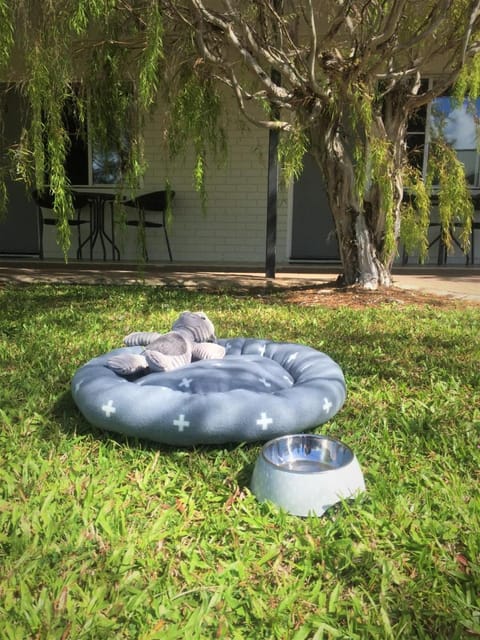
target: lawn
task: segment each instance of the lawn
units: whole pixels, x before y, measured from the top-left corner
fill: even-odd
[[[480,308],[445,308],[391,303],[362,309],[309,307],[288,303],[280,292],[272,295],[195,292],[180,289],[134,286],[37,286],[0,288],[0,456],[0,638],[11,639],[241,639],[458,639],[480,637]],[[348,391],[347,402],[334,419],[316,430],[339,438],[354,449],[365,475],[367,494],[331,509],[324,517],[300,519],[258,502],[249,490],[250,475],[261,444],[247,444],[186,450],[125,439],[92,428],[78,412],[70,396],[69,383],[76,368],[94,356],[120,345],[124,335],[135,330],[167,331],[179,311],[203,309],[214,321],[219,337],[254,336],[308,344],[331,355],[344,369]]]

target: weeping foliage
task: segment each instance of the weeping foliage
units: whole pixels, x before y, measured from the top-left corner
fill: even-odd
[[[424,17],[436,8],[431,0],[420,14],[411,2],[406,3],[391,41],[373,38],[396,3],[327,3],[321,16],[331,33],[324,52],[314,60],[295,40],[297,22],[303,18],[309,29],[308,6],[316,13],[315,3],[271,2],[233,3],[226,26],[210,25],[203,22],[210,55],[198,50],[198,22],[201,4],[139,0],[120,2],[116,0],[0,0],[0,69],[7,80],[20,82],[28,107],[28,120],[17,144],[1,154],[0,178],[8,170],[7,161],[13,160],[13,174],[29,186],[53,191],[60,241],[66,255],[69,243],[68,217],[73,215],[65,162],[70,143],[64,116],[66,108],[75,112],[79,135],[103,152],[115,148],[121,156],[123,190],[135,190],[146,169],[143,134],[146,119],[155,104],[165,113],[164,131],[171,156],[187,153],[190,144],[195,155],[193,180],[205,211],[208,159],[222,160],[227,146],[217,80],[230,70],[235,56],[234,47],[225,47],[225,33],[234,28],[244,38],[244,24],[253,25],[248,37],[266,42],[267,63],[261,72],[240,62],[257,51],[251,42],[234,63],[236,70],[245,66],[245,102],[263,104],[271,119],[280,118],[280,107],[288,107],[290,126],[284,126],[278,152],[284,180],[299,178],[314,126],[330,133],[343,148],[338,165],[345,157],[355,173],[349,210],[366,212],[365,203],[376,201],[373,216],[385,263],[395,250],[400,173],[399,149],[405,141],[389,139],[382,121],[382,98],[378,93],[377,72],[385,69],[383,56],[396,51],[395,47],[423,24]],[[446,228],[456,220],[463,223],[464,247],[468,246],[472,208],[461,166],[452,150],[438,140],[432,147],[430,172],[426,184],[415,170],[405,167],[405,185],[412,196],[402,209],[402,234],[405,243],[413,247],[415,235],[421,256],[426,254],[427,202],[435,179],[443,190],[439,198],[440,217]],[[271,78],[272,60],[279,59],[288,69],[300,71],[291,74],[290,103],[282,105],[265,89],[264,78]],[[457,99],[480,94],[480,55],[475,55],[461,71],[456,88]],[[447,38],[453,21],[461,31],[468,19],[465,0],[458,0],[450,17],[433,36]],[[340,25],[348,18],[355,26],[356,47],[352,47]],[[312,71],[311,83],[300,84],[306,69]],[[18,69],[12,69],[12,51],[19,59]],[[343,19],[329,25],[327,18],[338,14]],[[6,193],[1,181],[0,204]],[[259,54],[257,62],[261,66],[266,62]]]
[[[107,29],[109,24],[108,8],[113,9],[114,5],[100,0],[59,5],[54,3],[23,0],[17,4],[16,11],[11,13],[11,26],[15,23],[24,57],[18,62],[24,67],[23,80],[19,86],[28,106],[28,119],[19,141],[10,155],[14,162],[14,175],[24,180],[29,188],[36,187],[40,192],[48,188],[54,196],[54,214],[57,219],[58,239],[66,257],[70,243],[70,230],[68,221],[74,214],[69,183],[65,168],[66,157],[70,146],[70,140],[66,125],[65,112],[69,110],[78,114],[79,135],[87,136],[87,99],[88,91],[93,89],[96,68],[94,62],[99,50],[93,47],[90,61],[85,53],[89,51],[78,38],[92,26],[92,20],[96,17],[106,18]],[[100,118],[89,119],[88,126],[94,131],[100,146],[120,137],[114,125],[125,131],[124,109],[117,90],[118,84],[105,82],[105,76],[102,80],[102,90],[95,94],[95,108],[92,113],[101,114]],[[114,56],[105,55],[106,64],[102,66],[103,73]],[[4,23],[1,28],[3,33],[9,30]]]
[[[158,2],[152,2],[146,11],[145,20],[145,35],[146,43],[140,57],[139,64],[138,98],[141,110],[146,111],[153,105],[156,99],[159,87],[159,69],[164,60],[163,41],[163,33],[164,29],[162,16]]]
[[[405,187],[410,196],[403,207],[402,217],[401,238],[408,253],[417,251],[421,262],[427,257],[428,247],[428,230],[431,219],[431,195],[435,192],[438,196],[438,216],[442,231],[442,240],[448,250],[452,250],[452,236],[449,231],[457,224],[460,232],[454,231],[465,254],[469,249],[474,209],[464,167],[453,148],[444,139],[441,129],[432,133],[429,148],[427,175],[424,181],[419,171],[409,166],[405,166],[404,179]],[[472,100],[472,107],[475,113],[474,101],[480,94],[480,54],[476,54],[461,68],[452,91],[453,100],[458,106],[466,100]]]
[[[278,147],[278,158],[281,169],[282,182],[286,185],[295,180],[299,179],[303,170],[304,157],[308,147],[308,139],[306,133],[301,128],[297,126],[288,131],[281,134]]]
[[[452,237],[449,231],[457,223],[460,230],[459,234],[455,231],[464,252],[468,252],[470,240],[474,210],[463,164],[459,160],[454,150],[438,135],[430,144],[428,171],[425,181],[419,171],[413,167],[406,166],[404,170],[404,184],[407,196],[402,206],[402,215],[401,238],[407,253],[418,253],[420,262],[424,262],[428,252],[428,231],[431,220],[431,196],[435,193],[438,198],[438,220],[442,230],[442,240],[447,250],[452,250]]]
[[[0,73],[4,73],[8,68],[14,43],[14,23],[12,3],[7,0],[0,0]],[[2,147],[0,155],[0,221],[6,213],[8,201],[7,191],[5,181],[9,171],[9,154],[3,143],[3,124],[0,120],[0,139],[2,142]]]
[[[140,126],[140,109],[137,98],[138,94],[134,83],[125,77],[126,52],[107,42],[100,48],[93,51],[89,61],[90,76],[83,83],[78,101],[84,113],[88,113],[88,134],[96,149],[104,156],[112,149],[117,150],[121,161],[121,176],[124,188],[135,188],[145,170],[143,151],[143,138]]]
[[[459,161],[455,151],[439,137],[432,142],[429,159],[430,163],[427,178],[427,188],[431,191],[433,184],[438,184],[438,210],[443,232],[443,241],[447,249],[451,249],[452,242],[449,230],[457,221],[461,225],[460,242],[464,251],[468,251],[469,246],[473,213],[473,206],[465,176],[464,165]]]
[[[372,138],[370,142],[371,182],[378,190],[380,202],[380,211],[384,218],[384,231],[382,259],[387,260],[388,256],[392,255],[396,247],[394,209],[394,168],[392,142],[383,137]]]
[[[372,129],[373,117],[373,101],[371,96],[367,89],[364,85],[359,84],[351,87],[350,92],[352,96],[352,103],[350,119],[352,128],[353,155],[355,174],[355,190],[357,199],[360,203],[364,199],[367,183],[370,179],[368,172],[368,168],[370,164],[370,152],[369,148],[373,133]]]
[[[58,31],[57,27],[43,30],[38,36],[35,47],[28,52],[25,60],[28,78],[22,88],[31,107],[30,126],[26,131],[22,142],[27,148],[21,150],[17,157],[18,163],[17,172],[27,177],[27,184],[33,185],[41,191],[45,189],[48,181],[49,189],[55,194],[54,213],[57,219],[57,227],[59,242],[66,254],[70,244],[70,233],[68,220],[73,214],[72,201],[65,169],[65,161],[70,141],[62,117],[64,107],[71,92],[69,82],[70,72],[69,63],[63,47],[57,47]],[[33,166],[29,163],[33,159]]]
[[[467,64],[463,66],[458,77],[454,90],[454,95],[458,101],[462,101],[465,96],[475,97],[480,95],[480,54],[476,54]]]
[[[407,165],[404,167],[403,178],[405,191],[407,195],[402,204],[401,225],[401,237],[405,250],[409,254],[418,253],[420,262],[424,262],[427,256],[428,250],[428,230],[430,222],[430,196],[421,172],[417,168]]]
[[[334,131],[337,141],[342,145],[343,161],[352,163],[354,179],[353,192],[356,210],[364,211],[366,203],[375,200],[379,205],[371,208],[382,220],[383,235],[381,241],[381,259],[387,261],[396,250],[395,217],[396,206],[394,193],[397,168],[395,164],[395,143],[386,137],[384,129],[378,126],[377,121],[381,120],[382,104],[377,99],[375,87],[363,82],[344,83],[342,79],[332,85],[331,94],[331,102],[324,108],[322,116],[328,124],[327,130]],[[335,99],[337,95],[342,95],[342,101]],[[317,144],[323,144],[321,137]],[[301,163],[297,170],[301,173]]]
[[[57,219],[58,239],[66,257],[70,243],[70,231],[68,220],[73,214],[70,187],[65,169],[65,162],[71,143],[65,113],[74,114],[78,129],[76,135],[91,143],[98,152],[106,157],[109,150],[115,149],[120,154],[122,190],[134,190],[145,171],[143,129],[147,117],[158,96],[159,80],[164,62],[162,5],[156,0],[119,4],[117,0],[73,0],[69,2],[57,3],[46,0],[19,0],[15,3],[0,0],[0,70],[13,69],[9,57],[14,45],[13,34],[15,30],[18,42],[16,57],[21,76],[20,88],[28,109],[28,117],[20,137],[13,147],[2,151],[1,175],[6,175],[7,170],[17,179],[23,180],[28,188],[49,189],[54,196],[54,213]],[[201,189],[205,179],[197,167],[196,183]],[[0,200],[6,202],[5,182],[1,181]],[[209,110],[205,104],[203,114]]]
[[[4,71],[8,66],[14,43],[14,23],[12,2],[8,0],[0,0],[0,71]]]
[[[186,151],[187,143],[192,142],[195,155],[194,174],[194,188],[199,192],[203,211],[205,212],[207,196],[206,187],[206,158],[209,151],[220,162],[225,155],[226,149],[226,139],[225,132],[221,124],[221,98],[212,79],[194,70],[184,71],[185,75],[178,87],[177,91],[172,94],[169,112],[168,142],[171,155],[175,156]]]

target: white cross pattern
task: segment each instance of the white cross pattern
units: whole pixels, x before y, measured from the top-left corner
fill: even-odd
[[[188,389],[190,388],[190,385],[193,380],[193,379],[188,378],[184,377],[178,386],[181,387]]]
[[[298,357],[298,352],[293,352],[287,359],[287,363],[292,363],[295,359],[296,361],[297,355]]]
[[[173,421],[173,425],[178,427],[179,432],[183,432],[184,428],[190,426],[190,422],[186,420],[185,421],[185,416],[184,414],[180,414],[177,419]]]
[[[110,418],[112,414],[116,413],[116,409],[113,405],[113,401],[110,399],[107,404],[102,405],[102,409],[105,413],[107,418]]]
[[[263,357],[265,353],[266,349],[266,345],[265,344],[259,347],[259,355]]]
[[[271,383],[270,383],[265,379],[267,378],[259,378],[259,382],[260,382],[266,387],[271,387]]]
[[[260,426],[263,431],[267,430],[268,426],[273,423],[273,419],[267,416],[266,412],[261,412],[260,417],[260,418],[256,420],[256,424]]]
[[[327,414],[333,406],[331,401],[327,398],[325,396],[324,401],[322,408]]]

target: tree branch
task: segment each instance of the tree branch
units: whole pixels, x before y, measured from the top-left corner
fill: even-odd
[[[272,130],[280,130],[287,131],[291,129],[291,125],[287,121],[273,120],[262,120],[256,117],[251,116],[246,108],[244,98],[244,91],[235,74],[233,70],[231,70],[231,77],[229,82],[225,77],[221,80],[233,89],[240,110],[247,120],[255,125]],[[259,97],[249,94],[248,94],[250,98]]]
[[[248,41],[248,43],[257,56],[264,57],[267,62],[281,73],[284,78],[288,78],[291,85],[295,86],[300,83],[306,81],[297,72],[293,70],[290,64],[284,60],[283,61],[276,50],[275,54],[272,47],[261,47],[253,36],[253,32],[247,24],[244,25],[244,31]]]
[[[480,10],[480,0],[477,0],[473,5],[467,30],[466,30],[462,49],[462,53],[461,64],[463,65],[465,62],[468,50],[468,45],[476,23],[479,18]]]
[[[420,42],[422,42],[434,32],[445,18],[445,15],[451,5],[451,0],[444,0],[435,5],[435,6],[419,28],[413,38],[399,46],[399,50],[403,50],[412,48]]]
[[[308,68],[310,83],[313,90],[317,93],[319,93],[319,88],[317,83],[315,71],[317,55],[317,31],[312,0],[308,0],[309,8],[309,17],[308,15],[311,36],[310,41],[310,52],[308,58]]]
[[[291,94],[285,89],[275,84],[271,79],[269,73],[267,73],[255,57],[251,53],[241,42],[234,30],[231,22],[227,22],[224,18],[206,9],[206,8],[201,0],[190,0],[200,15],[201,19],[221,30],[225,35],[228,41],[240,55],[246,64],[274,98],[280,101],[287,100]]]
[[[382,32],[377,36],[371,39],[370,45],[370,50],[378,50],[380,46],[389,41],[396,32],[398,27],[398,24],[401,18],[403,10],[408,0],[396,0],[391,10],[387,15],[382,28]]]
[[[349,15],[351,7],[351,0],[340,0],[336,3],[339,5],[339,9],[331,24],[329,29],[322,38],[322,44],[326,47],[336,36],[339,30],[345,25],[348,29],[350,34],[353,34],[354,30],[354,25],[352,20]]]

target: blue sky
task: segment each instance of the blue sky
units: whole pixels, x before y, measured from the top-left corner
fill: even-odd
[[[435,114],[440,114],[447,116],[444,125],[443,132],[446,139],[456,149],[475,149],[477,145],[477,138],[480,115],[480,100],[476,101],[474,114],[471,108],[467,106],[467,100],[462,105],[452,108],[452,100],[448,97],[440,97],[435,100],[432,107],[432,113],[433,117],[432,128],[435,133],[438,129],[439,115],[435,118]]]

